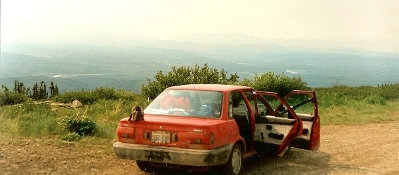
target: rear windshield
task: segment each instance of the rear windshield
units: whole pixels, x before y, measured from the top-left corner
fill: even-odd
[[[144,111],[145,114],[152,114],[165,115],[178,116],[201,117],[218,118],[221,116],[222,96],[222,92],[207,91],[181,90],[166,90],[153,100],[150,104]]]

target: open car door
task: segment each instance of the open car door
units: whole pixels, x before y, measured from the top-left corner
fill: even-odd
[[[290,93],[284,98],[296,115],[300,120],[303,126],[302,134],[299,135],[292,140],[290,146],[303,149],[312,150],[316,151],[319,147],[320,143],[320,120],[318,112],[318,107],[316,95],[315,91],[309,91],[295,90]],[[277,107],[277,111],[282,111],[285,107],[282,103]],[[286,112],[281,115],[289,117],[289,113]]]
[[[284,98],[280,97],[277,93],[270,92],[256,91],[256,99],[257,115],[255,118],[254,145],[255,149],[259,152],[269,152],[274,153],[278,155],[283,155],[290,145],[292,140],[299,137],[302,133],[302,123],[292,108],[288,104]]]

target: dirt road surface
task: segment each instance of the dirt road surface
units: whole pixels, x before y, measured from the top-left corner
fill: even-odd
[[[262,156],[264,157],[255,156],[244,161],[244,165],[243,174],[257,175],[270,174],[284,175],[303,174],[377,174],[399,174],[399,121],[377,124],[370,124],[358,126],[323,126],[321,132],[321,148],[316,152],[296,149],[292,149],[282,157]],[[0,141],[0,174],[134,174],[138,175],[159,174],[187,174],[187,172],[182,170],[164,170],[160,172],[148,173],[140,171],[133,160],[118,159],[112,152],[112,145],[109,146],[109,150],[105,151],[95,146],[84,146],[72,143],[64,143],[59,141],[48,139],[13,139],[6,137]],[[196,172],[193,174],[208,174],[206,173]]]

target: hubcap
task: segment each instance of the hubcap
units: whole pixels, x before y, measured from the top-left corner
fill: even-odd
[[[232,154],[232,166],[234,174],[238,174],[241,168],[241,152],[239,148],[238,148],[234,149],[234,150]]]

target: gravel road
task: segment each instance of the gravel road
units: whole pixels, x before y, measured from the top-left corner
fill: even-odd
[[[284,175],[303,174],[380,174],[399,174],[399,121],[395,121],[378,124],[371,124],[356,126],[323,126],[321,130],[321,148],[316,152],[296,149],[292,149],[282,157],[265,156],[261,157],[256,156],[245,160],[244,165],[243,174],[257,175],[270,174]],[[106,149],[94,146],[85,146],[81,144],[68,143],[50,139],[18,139],[0,136],[0,174],[127,174],[146,175],[155,173],[147,173],[140,171],[133,160],[127,160],[119,159],[111,152],[112,144]],[[171,171],[156,172],[155,174],[185,174],[185,171]],[[194,174],[202,174],[198,172]]]

